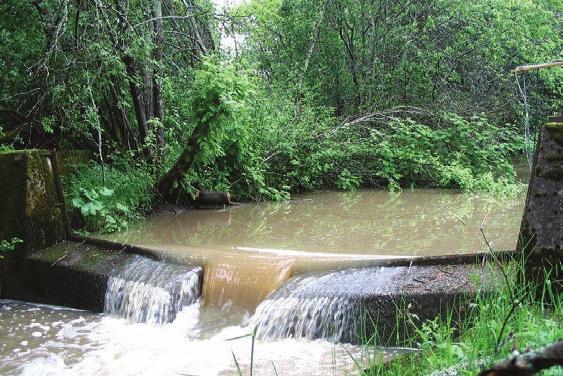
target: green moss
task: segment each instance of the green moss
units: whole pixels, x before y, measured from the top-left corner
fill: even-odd
[[[50,153],[40,150],[24,150],[0,153],[0,179],[3,183],[0,187],[0,211],[2,215],[0,220],[1,228],[0,238],[5,239],[16,237],[24,240],[23,249],[28,253],[48,246],[64,238],[64,224],[61,210],[58,204],[58,199],[51,162],[48,157]]]
[[[52,264],[59,260],[66,255],[69,250],[67,243],[59,243],[35,253],[29,257],[31,259],[41,261]]]
[[[46,264],[62,266],[74,270],[101,275],[109,274],[116,265],[124,265],[132,256],[132,254],[108,250],[90,245],[64,241],[47,248],[41,250],[28,257],[27,259]]]

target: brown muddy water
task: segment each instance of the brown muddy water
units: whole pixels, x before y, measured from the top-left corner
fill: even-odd
[[[247,336],[264,317],[254,317],[273,308],[260,306],[263,299],[294,275],[308,271],[341,269],[347,267],[374,265],[386,258],[469,253],[486,251],[486,246],[479,231],[481,225],[496,250],[514,250],[526,192],[516,197],[503,199],[439,190],[408,190],[399,194],[377,191],[362,191],[351,193],[327,192],[302,195],[287,203],[248,204],[216,210],[187,211],[173,216],[152,217],[127,231],[105,238],[150,247],[161,256],[180,263],[202,265],[204,270],[203,287],[194,274],[156,268],[143,260],[110,279],[105,312],[101,314],[29,303],[0,300],[0,375],[237,375],[235,357],[245,375],[249,373],[251,338]],[[256,340],[254,355],[254,375],[299,375],[358,374],[357,362],[363,367],[370,363],[390,359],[405,350],[367,347],[332,342],[328,339],[315,339],[315,334],[327,329],[316,325],[351,312],[347,302],[319,300],[304,301],[292,296],[291,291],[277,315],[289,312],[288,320],[298,324],[302,338],[280,338],[281,332]],[[178,282],[171,288],[160,275],[174,275]],[[164,311],[169,312],[172,300],[177,306],[169,320],[161,320]],[[300,317],[299,309],[312,318]],[[202,288],[202,298],[193,295]]]
[[[251,311],[269,294],[291,276],[305,272],[339,269],[377,264],[385,259],[485,252],[488,248],[478,228],[482,227],[494,250],[514,250],[516,243],[525,197],[525,191],[514,197],[502,198],[444,190],[418,189],[394,193],[383,191],[366,190],[355,192],[325,192],[302,195],[286,203],[246,204],[214,210],[200,210],[186,211],[173,216],[155,216],[124,232],[112,235],[105,238],[152,248],[162,257],[185,263],[204,265],[203,303],[226,307],[233,304]]]

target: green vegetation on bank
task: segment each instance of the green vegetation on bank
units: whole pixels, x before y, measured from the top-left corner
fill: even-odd
[[[35,147],[90,150],[95,162],[64,182],[71,206],[81,213],[84,229],[114,231],[147,212],[153,201],[151,187],[186,149],[186,144],[196,125],[212,120],[208,136],[198,140],[199,150],[181,185],[190,194],[198,188],[230,191],[236,200],[286,200],[292,192],[321,189],[353,190],[363,186],[398,190],[405,187],[440,187],[505,194],[519,189],[510,160],[533,142],[534,131],[550,112],[561,107],[562,69],[543,70],[526,78],[526,92],[530,110],[532,139],[524,139],[520,98],[510,68],[520,64],[554,60],[560,58],[560,0],[522,1],[408,1],[254,0],[224,12],[215,9],[209,0],[168,1],[162,0],[73,2],[66,0],[45,0],[34,3],[6,0],[0,6],[0,149]],[[230,51],[218,47],[224,42],[232,47]]]
[[[538,350],[563,338],[563,296],[555,294],[547,277],[540,297],[536,296],[526,285],[512,282],[510,286],[504,286],[499,291],[488,294],[480,294],[467,306],[460,322],[453,319],[458,314],[451,311],[445,318],[438,318],[416,327],[415,334],[406,344],[420,351],[389,363],[374,365],[362,373],[367,376],[386,375],[428,375],[439,376],[476,375],[484,369],[490,368],[497,363],[509,357],[514,356],[516,351]],[[543,372],[542,375],[560,375],[562,370],[560,366]],[[510,270],[511,275],[515,276],[517,270]]]

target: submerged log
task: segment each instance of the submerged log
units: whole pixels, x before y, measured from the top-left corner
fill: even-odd
[[[216,206],[231,205],[231,198],[230,193],[226,192],[216,191],[203,191],[201,190],[196,193],[196,196],[194,202],[194,206],[198,207],[205,206]]]

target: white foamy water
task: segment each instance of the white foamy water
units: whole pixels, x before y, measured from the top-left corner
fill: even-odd
[[[0,301],[0,339],[0,374],[5,375],[231,375],[237,374],[233,353],[246,375],[250,364],[251,338],[230,339],[251,333],[250,316],[242,314],[226,317],[219,311],[200,307],[199,302],[183,309],[171,323],[160,325],[129,322],[125,319],[64,308],[9,301]],[[382,352],[350,345],[336,344],[324,340],[284,339],[275,341],[256,341],[254,356],[254,370],[256,375],[337,375],[357,373],[357,368],[348,352],[362,365],[369,361],[394,356],[394,351]],[[41,333],[40,337],[32,336],[33,331]]]
[[[172,321],[178,312],[189,305],[195,303],[200,296],[201,288],[201,277],[202,269],[198,267],[187,267],[159,262],[143,257],[137,256],[121,270],[109,278],[105,298],[104,312],[128,319],[133,322],[144,322],[156,324],[166,323]]]
[[[335,341],[350,341],[355,339],[355,323],[358,318],[356,304],[347,298],[330,298],[326,297],[304,298],[290,296],[285,298],[267,299],[259,305],[254,316],[253,321],[257,328],[258,337],[276,340],[287,338],[306,338],[310,339],[323,338]]]

